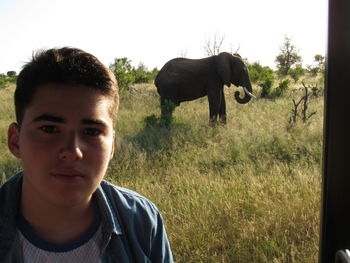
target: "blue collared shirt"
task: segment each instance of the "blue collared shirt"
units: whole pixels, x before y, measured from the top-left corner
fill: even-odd
[[[155,205],[144,197],[130,190],[102,181],[100,185],[94,194],[94,196],[101,213],[101,221],[102,235],[101,252],[102,262],[120,262],[122,263],[135,262],[173,263],[173,259],[168,239],[166,234],[161,215]],[[21,172],[8,180],[0,189],[0,262],[23,262],[23,258],[17,232],[17,220],[19,209],[23,173]]]

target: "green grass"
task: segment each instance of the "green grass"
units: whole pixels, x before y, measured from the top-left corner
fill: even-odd
[[[240,105],[233,101],[233,88],[226,89],[227,119],[229,123],[225,126],[208,127],[208,104],[206,98],[182,104],[174,112],[175,121],[169,129],[158,127],[147,126],[144,120],[151,115],[160,116],[159,98],[153,85],[137,85],[137,91],[121,95],[121,106],[116,128],[116,152],[109,169],[106,178],[114,183],[134,190],[142,194],[154,202],[160,210],[164,219],[176,262],[306,262],[316,262],[318,255],[320,201],[323,105],[323,97],[313,99],[310,103],[310,111],[318,111],[306,126],[299,122],[294,128],[288,125],[293,100],[289,97],[272,100],[256,99],[245,105]],[[1,91],[2,105],[7,104],[0,111],[1,149],[6,149],[6,132],[8,124],[15,118],[12,112],[12,97],[13,87]],[[19,169],[19,162],[2,150],[0,158],[0,173],[9,176]]]

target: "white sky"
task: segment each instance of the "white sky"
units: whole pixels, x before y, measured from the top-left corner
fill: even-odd
[[[327,28],[327,0],[160,0],[0,0],[0,74],[12,70],[19,71],[23,64],[29,60],[33,51],[44,48],[71,46],[80,48],[95,55],[107,66],[111,64],[115,58],[127,57],[135,68],[141,61],[150,69],[156,67],[161,68],[165,62],[184,53],[189,58],[201,58],[206,56],[204,50],[205,40],[214,35],[225,36],[221,51],[234,51],[239,47],[239,54],[251,62],[258,61],[264,66],[276,67],[274,61],[286,35],[291,38],[292,42],[300,51],[304,64],[312,64],[315,54],[326,54]]]

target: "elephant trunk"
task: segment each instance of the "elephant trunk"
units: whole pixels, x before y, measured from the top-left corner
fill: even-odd
[[[243,86],[244,92],[244,96],[242,99],[240,96],[240,92],[238,91],[235,92],[234,95],[237,102],[241,104],[245,104],[249,102],[250,101],[252,97],[256,97],[252,94],[252,87],[250,83],[246,84],[248,85]]]

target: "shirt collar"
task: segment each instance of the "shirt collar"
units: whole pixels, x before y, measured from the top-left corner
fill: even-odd
[[[96,199],[98,207],[99,208],[101,213],[101,217],[102,229],[104,233],[108,232],[110,234],[115,233],[113,234],[121,235],[122,233],[121,227],[119,223],[118,217],[111,207],[111,206],[102,188],[101,183],[94,194],[94,195]]]

